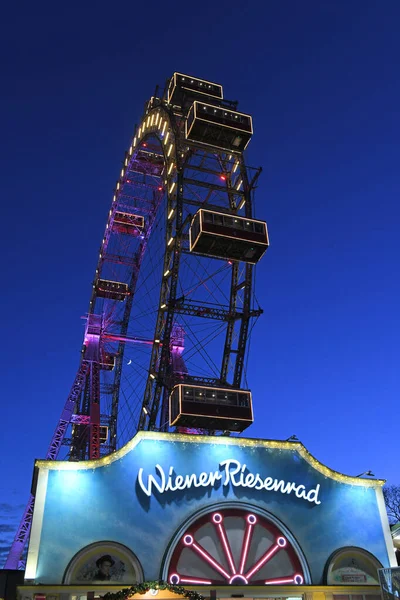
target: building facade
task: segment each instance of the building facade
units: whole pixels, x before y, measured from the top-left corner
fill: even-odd
[[[319,462],[298,442],[144,432],[139,432],[124,448],[97,461],[75,462],[36,461],[34,482],[35,506],[24,584],[18,591],[21,600],[80,600],[90,592],[96,597],[145,581],[161,580],[195,590],[206,596],[215,589],[217,597],[272,598],[292,598],[308,600],[378,600],[380,593],[377,569],[397,565],[382,493],[383,481],[349,477],[334,471]],[[169,591],[159,591],[159,598],[168,597]]]

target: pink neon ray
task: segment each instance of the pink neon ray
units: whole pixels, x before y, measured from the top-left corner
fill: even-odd
[[[296,578],[292,577],[291,578],[271,579],[264,582],[265,585],[284,584],[294,583],[295,579]]]
[[[276,544],[266,553],[265,553],[252,569],[245,574],[245,579],[249,580],[251,576],[261,568],[277,551],[281,549],[281,545]]]
[[[247,557],[251,538],[254,527],[254,524],[252,523],[247,519],[247,525],[245,533],[245,540],[244,545],[242,550],[242,554],[240,562],[240,566],[239,573],[243,575],[243,572]]]
[[[193,541],[193,542],[190,547],[192,548],[199,554],[208,562],[228,580],[230,579],[230,576],[217,561],[215,561],[207,551],[198,544],[197,543]]]
[[[230,546],[226,534],[225,529],[223,525],[223,520],[222,518],[219,520],[213,519],[215,525],[217,529],[217,534],[219,531],[219,536],[227,558],[231,568],[232,575],[235,575],[237,571],[233,558]],[[220,515],[217,513],[218,517]]]
[[[199,579],[187,577],[185,578],[180,578],[180,582],[183,583],[191,584],[195,585],[196,584],[200,584],[211,585],[213,581],[204,579]]]

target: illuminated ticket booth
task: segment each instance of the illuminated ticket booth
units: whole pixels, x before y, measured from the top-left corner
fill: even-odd
[[[351,477],[333,471],[313,457],[300,442],[249,439],[227,436],[189,435],[141,431],[125,446],[111,455],[97,460],[77,463],[67,462],[37,461],[35,469],[35,507],[24,584],[18,587],[19,600],[83,600],[116,593],[108,600],[123,600],[134,595],[143,585],[152,586],[148,593],[161,600],[166,592],[200,600],[199,594],[206,598],[248,598],[312,600],[380,600],[378,569],[396,566],[396,562],[382,495],[383,481]],[[182,384],[177,392],[183,396],[188,387]],[[155,588],[161,581],[167,588]]]

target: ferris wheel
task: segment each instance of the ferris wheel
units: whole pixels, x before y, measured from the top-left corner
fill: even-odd
[[[253,322],[263,311],[253,303],[253,269],[269,245],[266,223],[253,217],[253,194],[261,169],[247,168],[243,155],[253,133],[251,116],[237,111],[237,103],[224,100],[222,85],[174,72],[163,93],[156,93],[148,102],[125,155],[113,195],[99,252],[87,315],[80,365],[45,458],[54,460],[60,457],[71,460],[98,459],[124,445],[138,430],[240,432],[253,422],[251,395],[243,379],[249,335]],[[31,498],[4,568],[17,568],[30,528],[33,506]]]

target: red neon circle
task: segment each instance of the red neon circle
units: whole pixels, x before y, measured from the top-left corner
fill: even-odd
[[[185,535],[183,539],[184,544],[188,546],[192,545],[194,540],[193,541],[193,537],[190,535]]]
[[[215,513],[212,517],[213,522],[217,524],[221,523],[223,519],[221,514],[219,513]]]
[[[287,540],[285,538],[281,537],[280,536],[277,540],[277,544],[281,547],[282,547],[282,548],[286,546],[287,542]]]

